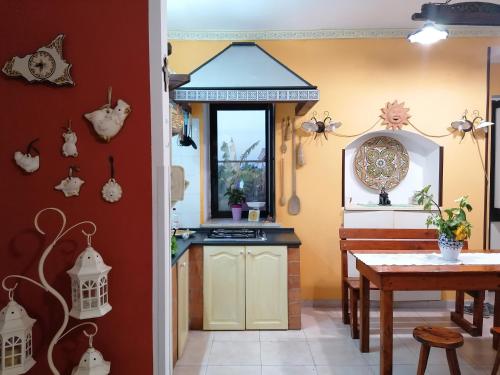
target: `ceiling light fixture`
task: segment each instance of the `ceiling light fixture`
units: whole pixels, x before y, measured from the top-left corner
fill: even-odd
[[[417,43],[427,45],[435,43],[441,40],[447,39],[448,35],[448,31],[440,28],[433,23],[435,22],[431,22],[427,21],[422,28],[408,36],[408,40],[412,43]]]

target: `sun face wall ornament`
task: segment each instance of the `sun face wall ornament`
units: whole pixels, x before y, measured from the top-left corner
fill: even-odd
[[[378,136],[369,139],[360,146],[356,153],[354,161],[354,167],[356,175],[363,184],[369,188],[379,191],[383,188],[390,190],[396,187],[406,177],[409,167],[409,156],[407,151],[403,145],[394,138],[383,136]]]
[[[32,173],[38,170],[40,165],[40,154],[38,150],[33,144],[38,141],[38,138],[29,143],[27,147],[26,153],[23,153],[17,150],[14,154],[14,159],[17,165],[23,170],[28,173]],[[33,156],[31,151],[35,151],[38,155]]]
[[[71,64],[67,63],[63,58],[63,41],[65,37],[63,34],[59,34],[49,45],[39,48],[35,53],[20,57],[14,57],[10,60],[6,62],[2,70],[4,74],[10,77],[24,77],[29,83],[38,82],[49,82],[58,86],[75,84],[70,74]]]
[[[66,197],[78,196],[81,186],[86,182],[78,177],[73,177],[73,172],[78,170],[78,168],[73,166],[69,168],[69,173],[68,177],[62,180],[55,188],[55,189],[63,192]]]
[[[114,159],[111,155],[109,158],[110,168],[110,173],[111,177],[103,187],[102,190],[102,196],[104,200],[110,203],[114,203],[120,200],[122,196],[122,189],[120,185],[116,181],[114,177],[115,176],[114,165]]]
[[[393,103],[387,102],[385,107],[381,109],[382,113],[379,117],[383,120],[381,125],[386,125],[387,129],[398,130],[402,129],[402,125],[408,125],[410,116],[409,113],[409,108],[404,108],[405,102],[398,103],[397,99]]]
[[[108,103],[97,110],[89,113],[84,114],[84,117],[92,124],[95,131],[101,138],[108,142],[122,129],[125,120],[131,111],[131,107],[124,101],[118,98],[117,104],[114,109],[111,107],[112,97],[112,90],[111,86],[108,90]]]
[[[304,122],[301,126],[302,129],[310,133],[315,133],[314,138],[315,140],[319,134],[323,134],[324,138],[328,141],[327,134],[333,131],[338,128],[343,124],[341,122],[335,121],[329,116],[329,112],[325,110],[324,115],[324,120],[320,121],[316,119],[317,113],[314,111],[313,116],[310,121]]]

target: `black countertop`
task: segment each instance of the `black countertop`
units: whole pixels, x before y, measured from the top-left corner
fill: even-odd
[[[233,246],[237,245],[254,246],[276,246],[299,247],[302,243],[295,233],[293,228],[265,228],[264,231],[267,237],[267,240],[257,240],[253,241],[233,239],[235,240],[224,240],[220,241],[216,240],[206,240],[209,229],[205,228],[195,228],[196,233],[189,238],[185,240],[177,236],[177,250],[176,254],[172,256],[172,266],[176,264],[179,259],[191,245],[216,246]]]

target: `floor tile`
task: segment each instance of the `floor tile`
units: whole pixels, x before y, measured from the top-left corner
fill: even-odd
[[[177,365],[174,369],[173,375],[206,375],[206,367],[204,366],[183,366]]]
[[[305,341],[306,337],[304,331],[300,330],[291,330],[287,331],[260,331],[260,341]]]
[[[212,347],[208,360],[208,365],[261,365],[260,352],[260,342],[228,341],[214,341]]]
[[[205,375],[261,375],[261,366],[207,366],[207,370]]]
[[[393,368],[393,375],[415,375],[417,370],[417,365],[394,365]],[[371,370],[374,375],[380,375],[379,366],[371,366],[370,368]]]
[[[262,375],[317,375],[316,370],[314,366],[267,366],[263,365],[262,368]]]
[[[261,356],[263,365],[313,365],[314,363],[308,344],[304,341],[280,341],[276,342],[261,342]]]
[[[189,337],[182,355],[178,361],[178,365],[182,366],[187,365],[205,365],[208,363],[208,359],[212,344],[212,341],[207,341],[204,339],[193,339]]]
[[[368,366],[316,366],[317,375],[368,375],[372,374],[372,369]]]
[[[214,341],[231,341],[235,342],[240,341],[253,341],[258,342],[260,339],[260,335],[259,331],[212,331],[212,336]]]
[[[363,358],[358,348],[353,345],[350,338],[348,339],[329,339],[309,340],[309,344],[315,365],[338,366],[349,366],[354,364],[367,365],[367,363]]]

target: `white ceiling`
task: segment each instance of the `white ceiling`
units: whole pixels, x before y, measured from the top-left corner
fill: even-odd
[[[421,6],[427,0],[167,0],[168,29],[178,31],[240,31],[303,30],[346,29],[383,29],[414,28],[419,24],[411,20],[411,14],[420,11]],[[487,0],[490,2],[500,4],[500,0]]]

